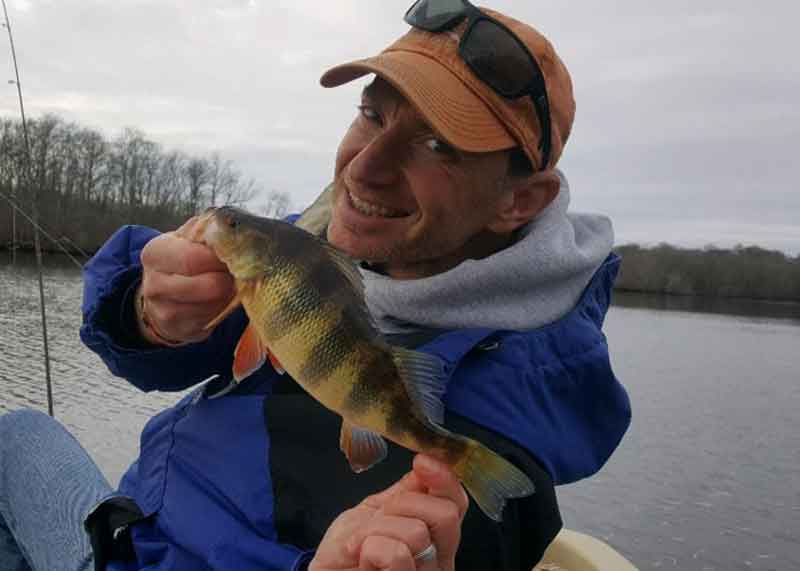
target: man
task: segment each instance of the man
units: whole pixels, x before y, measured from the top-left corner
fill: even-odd
[[[555,167],[571,130],[575,110],[569,73],[549,42],[533,28],[494,11],[480,10],[461,0],[419,0],[405,16],[412,29],[380,55],[334,68],[322,75],[322,85],[331,88],[372,72],[376,77],[364,90],[359,111],[338,149],[327,240],[362,263],[368,308],[388,341],[439,356],[449,375],[446,427],[478,439],[519,466],[538,486],[535,495],[509,502],[499,524],[488,519],[472,506],[465,517],[457,569],[531,569],[561,526],[553,486],[596,473],[617,445],[629,423],[629,400],[612,373],[601,327],[619,260],[610,252],[613,240],[610,223],[603,217],[567,215],[569,188]],[[139,227],[127,227],[113,236],[87,267],[82,340],[105,360],[111,371],[144,390],[181,390],[218,375],[175,406],[152,419],[142,434],[140,458],[123,477],[118,496],[88,520],[97,544],[117,556],[133,549],[139,566],[151,569],[294,569],[314,550],[335,517],[367,496],[391,485],[410,468],[410,453],[392,447],[387,460],[363,474],[353,475],[338,449],[338,418],[267,365],[230,391],[231,354],[247,320],[240,310],[209,333],[203,328],[231,301],[233,280],[207,247],[184,239],[191,223],[180,232],[161,234]],[[310,569],[325,568],[326,562],[314,561]]]

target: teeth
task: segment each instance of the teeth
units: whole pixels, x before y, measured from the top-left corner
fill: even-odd
[[[387,217],[392,218],[406,216],[404,212],[386,207],[370,203],[355,196],[351,193],[348,194],[352,205],[360,212],[368,216],[377,217]]]

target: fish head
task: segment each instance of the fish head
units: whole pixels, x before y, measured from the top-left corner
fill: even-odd
[[[227,265],[229,272],[238,280],[248,280],[269,276],[272,270],[276,251],[275,225],[282,224],[278,221],[256,216],[236,207],[224,206],[207,210],[202,216],[204,220],[203,240],[215,253],[220,260]]]

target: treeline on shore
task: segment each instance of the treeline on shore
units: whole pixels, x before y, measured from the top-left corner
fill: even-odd
[[[177,150],[167,150],[136,129],[126,129],[110,140],[98,131],[67,122],[57,116],[47,115],[27,122],[30,148],[30,163],[26,156],[25,138],[21,122],[0,117],[0,203],[0,249],[13,243],[25,248],[33,243],[33,227],[19,213],[14,220],[13,210],[5,197],[12,200],[28,215],[38,211],[40,225],[67,248],[93,252],[119,227],[129,223],[144,224],[161,230],[172,229],[194,214],[213,204],[241,204],[253,198],[258,192],[256,185],[216,152],[206,156],[194,156]],[[54,250],[56,245],[43,243],[43,248]]]
[[[617,290],[683,295],[791,301],[800,301],[800,256],[791,257],[779,251],[768,250],[755,246],[737,246],[732,249],[722,249],[711,246],[701,249],[686,249],[664,244],[649,248],[633,245],[620,246],[614,249],[622,256],[621,270],[615,286]]]
[[[244,204],[259,192],[254,182],[245,178],[230,161],[215,153],[208,156],[192,156],[180,151],[166,150],[136,129],[127,129],[111,140],[99,132],[49,115],[27,122],[32,160],[26,161],[25,140],[21,122],[0,118],[0,250],[13,244],[28,250],[33,242],[33,227],[20,215],[15,215],[5,196],[30,215],[37,209],[40,225],[66,249],[91,253],[97,250],[117,228],[127,223],[143,224],[161,230],[172,229],[212,204]],[[664,244],[649,248],[633,244],[616,247],[624,261],[615,287],[619,290],[685,295],[800,301],[800,256],[793,258],[782,253],[751,246],[722,249],[711,246],[701,249],[686,249]],[[270,192],[260,214],[282,218],[292,203],[286,193]],[[57,252],[58,246],[43,240],[43,249]]]

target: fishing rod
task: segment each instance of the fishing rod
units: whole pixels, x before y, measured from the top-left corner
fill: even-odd
[[[10,21],[5,0],[1,0],[5,19],[4,25],[7,29],[15,73],[17,91],[22,122],[25,151],[24,185],[29,189],[33,188],[32,213],[32,222],[34,230],[34,245],[37,263],[40,306],[42,325],[48,407],[49,416],[54,417],[53,401],[46,316],[43,280],[43,265],[38,222],[38,193],[30,183],[32,157],[24,106],[23,97],[18,65]],[[16,248],[12,246],[15,258]]]
[[[56,239],[49,233],[20,207],[13,199],[6,194],[0,191],[0,198],[3,198],[11,207],[14,212],[19,214],[33,225],[37,227],[42,234],[62,251],[66,255],[67,255],[79,269],[83,269],[83,264],[74,257],[71,252],[62,245],[61,241],[67,241],[83,256],[88,260],[90,256],[76,245],[72,240],[65,236],[60,239]]]
[[[17,231],[16,226],[16,211],[12,209],[12,233],[11,240],[12,262],[12,266],[16,266],[16,242],[17,244],[16,235]],[[7,11],[6,9],[5,0],[3,0],[4,21],[1,25],[9,30],[9,36],[12,47],[12,55],[14,54],[13,43],[13,39],[11,35]],[[16,199],[16,190],[14,190],[14,196]]]

